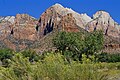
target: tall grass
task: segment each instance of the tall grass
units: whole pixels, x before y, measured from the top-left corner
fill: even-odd
[[[24,58],[21,54],[16,54],[10,62],[9,60],[10,64],[8,68],[0,67],[0,80],[107,80],[107,75],[105,74],[101,71],[99,71],[95,64],[82,64],[78,62],[73,61],[69,62],[60,54],[50,54],[46,55],[44,59],[37,62],[31,63],[30,63],[28,58]]]

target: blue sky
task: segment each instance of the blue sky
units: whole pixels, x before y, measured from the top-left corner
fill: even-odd
[[[18,13],[26,13],[34,17],[39,18],[40,16],[45,10],[51,6],[56,3],[60,3],[61,4],[65,7],[71,8],[76,11],[80,13],[86,13],[90,16],[92,16],[96,11],[100,10],[104,10],[110,13],[110,14],[116,22],[120,23],[120,0],[0,0],[0,16],[15,15]]]

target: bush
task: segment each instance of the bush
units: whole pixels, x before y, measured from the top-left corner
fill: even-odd
[[[120,54],[118,53],[114,54],[102,53],[97,55],[98,61],[103,62],[120,62]]]
[[[21,51],[21,53],[24,57],[28,57],[30,62],[38,61],[40,58],[39,54],[38,54],[33,50],[29,49],[27,50]]]
[[[0,49],[0,59],[2,62],[3,67],[4,66],[8,66],[8,59],[11,59],[13,57],[14,53],[14,51],[10,49]]]
[[[14,57],[15,53],[16,54],[18,53],[13,51],[14,50],[8,49],[0,49],[0,59],[2,63],[2,66],[6,67],[10,66],[9,65],[8,59],[9,60],[13,59],[11,58]],[[42,56],[38,54],[33,50],[30,49],[22,51],[19,53],[23,55],[23,57],[29,58],[30,63],[31,62],[38,61],[42,58]]]
[[[64,56],[59,53],[54,54],[52,53],[48,53],[43,60],[41,60],[38,62],[36,62],[33,64],[30,63],[28,58],[23,57],[20,53],[16,54],[15,55],[10,62],[10,67],[6,68],[0,67],[0,80],[106,80],[106,74],[102,73],[104,72],[100,72],[96,69],[98,68],[93,64],[82,64],[75,61],[71,61],[71,63],[67,62],[67,61],[64,57]]]
[[[11,59],[13,60],[9,60],[10,64],[11,65],[7,68],[1,68],[1,73],[2,73],[0,77],[1,79],[2,80],[25,80],[30,79],[27,77],[29,77],[31,70],[32,70],[31,65],[28,59],[27,58],[23,58],[22,54],[18,53],[19,54],[15,54],[15,56]]]

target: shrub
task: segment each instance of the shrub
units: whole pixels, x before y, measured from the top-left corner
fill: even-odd
[[[75,61],[71,61],[71,63],[67,62],[67,61],[64,57],[64,56],[59,53],[54,54],[50,53],[47,54],[49,55],[46,55],[44,59],[39,61],[40,62],[36,62],[33,64],[30,63],[28,58],[23,57],[20,53],[16,54],[15,55],[10,62],[10,67],[6,68],[0,67],[0,80],[106,80],[106,74],[102,73],[104,72],[99,72],[95,65],[96,64],[82,64]]]
[[[38,61],[40,58],[39,54],[38,54],[33,50],[29,49],[27,50],[21,51],[21,53],[24,57],[28,57],[30,62]]]
[[[4,66],[8,66],[8,59],[11,59],[12,58],[14,54],[13,50],[9,49],[0,49],[0,59],[2,62],[3,67]]]
[[[120,62],[120,54],[119,53],[113,54],[106,53],[102,53],[97,55],[98,61],[103,62]]]
[[[29,77],[31,70],[32,70],[31,65],[28,59],[27,58],[23,58],[22,54],[18,53],[19,54],[15,54],[15,56],[11,59],[13,60],[9,60],[10,64],[11,65],[7,68],[3,68],[1,69],[1,73],[2,73],[0,78],[3,78],[0,80],[25,80],[29,79]]]

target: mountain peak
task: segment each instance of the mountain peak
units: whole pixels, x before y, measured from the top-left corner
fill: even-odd
[[[112,18],[108,12],[104,11],[98,11],[93,15],[93,19],[97,19],[100,24],[101,22],[105,24],[102,25],[107,24],[113,26],[114,26],[115,22]]]
[[[63,7],[61,4],[57,3],[52,6],[54,7]]]
[[[108,12],[101,10],[99,11],[97,11],[93,16],[93,18],[101,17],[105,17],[106,18],[110,17],[110,14]]]

